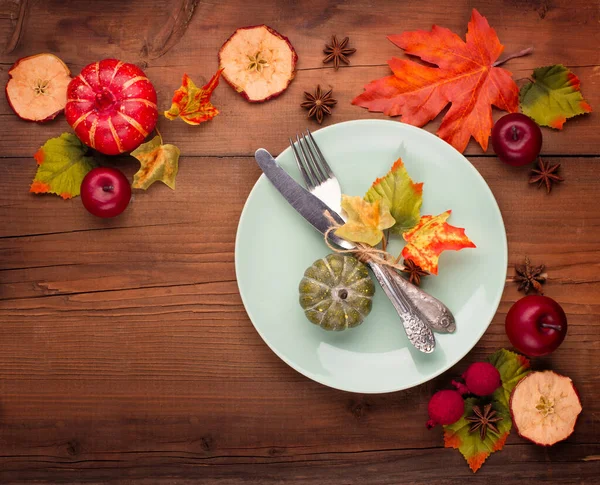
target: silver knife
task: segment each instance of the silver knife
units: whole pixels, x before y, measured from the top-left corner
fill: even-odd
[[[255,154],[255,159],[265,175],[288,202],[299,213],[320,232],[324,234],[330,228],[330,222],[324,215],[327,210],[337,223],[344,224],[343,219],[323,202],[299,184],[284,170],[280,166],[266,149],[258,149]],[[435,338],[430,326],[426,324],[427,316],[414,305],[406,296],[401,285],[409,283],[391,268],[370,263],[370,267],[401,318],[409,340],[414,347],[425,353],[431,353],[435,348]],[[353,249],[354,245],[330,233],[329,239],[335,244],[347,249]],[[442,303],[418,289],[417,289],[439,304]],[[417,294],[417,298],[422,298],[421,294]]]

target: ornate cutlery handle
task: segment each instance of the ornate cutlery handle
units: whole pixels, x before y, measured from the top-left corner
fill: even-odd
[[[391,268],[386,268],[389,272],[393,273],[392,278],[394,278],[407,299],[418,309],[428,325],[433,331],[441,333],[453,333],[456,329],[456,323],[453,315],[447,307],[443,303],[412,283],[408,281]]]
[[[412,298],[408,299],[403,287],[402,282],[406,282],[394,269],[370,262],[368,264],[382,288],[391,301],[402,320],[407,335],[409,340],[415,348],[425,353],[431,353],[435,348],[435,339],[432,330],[426,322],[427,321],[422,312]]]

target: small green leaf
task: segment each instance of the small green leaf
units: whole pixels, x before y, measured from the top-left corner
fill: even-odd
[[[145,190],[156,181],[160,180],[173,190],[175,189],[175,181],[178,170],[178,163],[180,151],[176,146],[168,144],[163,146],[161,136],[156,136],[150,141],[141,145],[130,154],[139,160],[141,166],[134,176],[132,188]]]
[[[478,398],[467,398],[465,401],[465,412],[461,418],[456,422],[450,425],[444,426],[444,441],[445,447],[458,449],[465,458],[472,471],[475,472],[479,469],[490,454],[494,452],[502,449],[512,427],[512,423],[509,410],[502,403],[495,401],[492,402],[492,407],[497,413],[503,419],[495,424],[498,429],[499,434],[488,428],[485,439],[481,440],[479,432],[470,433],[469,429],[471,424],[466,418],[474,414],[472,410],[474,405],[479,405],[483,408],[483,401]]]
[[[592,108],[584,99],[580,90],[580,80],[569,69],[559,64],[534,69],[532,77],[534,81],[523,86],[520,91],[520,104],[522,112],[531,118],[540,126],[548,126],[560,130],[567,119],[582,114],[591,112]]]
[[[390,213],[397,223],[392,227],[391,232],[400,235],[417,225],[420,219],[420,209],[422,202],[423,183],[414,183],[409,176],[405,167],[401,159],[398,159],[394,164],[389,172],[383,177],[376,180],[375,181],[365,195],[365,200],[369,202],[374,202],[378,200],[383,200],[390,209]]]
[[[89,149],[74,134],[64,133],[59,137],[51,138],[35,153],[34,157],[38,164],[38,169],[29,191],[37,194],[50,193],[58,195],[66,200],[79,195],[82,180],[89,171],[96,166],[92,158],[85,155]]]
[[[508,409],[510,396],[512,391],[519,381],[529,373],[530,361],[525,357],[521,355],[505,349],[501,349],[489,357],[488,361],[496,367],[500,373],[502,382],[502,386],[495,391],[493,395],[493,399],[499,402]]]

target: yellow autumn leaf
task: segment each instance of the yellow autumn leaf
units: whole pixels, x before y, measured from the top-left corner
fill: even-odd
[[[176,146],[168,144],[163,145],[162,140],[160,136],[156,136],[150,141],[141,145],[130,154],[139,160],[141,166],[134,176],[132,188],[145,190],[156,181],[160,180],[173,190],[175,189],[175,180],[178,170],[178,163],[180,151]]]
[[[342,199],[341,206],[349,218],[346,223],[334,232],[337,236],[350,241],[364,243],[375,247],[383,239],[383,230],[392,227],[396,222],[390,213],[388,206],[380,200],[369,202],[358,196],[353,196],[342,195]]]

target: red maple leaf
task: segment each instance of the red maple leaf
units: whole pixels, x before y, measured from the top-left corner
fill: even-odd
[[[374,81],[365,86],[365,92],[355,98],[351,103],[391,116],[402,115],[402,121],[420,127],[433,119],[451,102],[451,107],[444,117],[437,134],[462,153],[472,136],[486,151],[492,126],[492,105],[509,112],[517,112],[519,91],[508,70],[493,66],[505,47],[500,43],[496,33],[489,25],[486,19],[474,8],[465,41],[448,29],[434,25],[430,32],[421,30],[388,36],[389,40],[403,49],[407,54],[416,56],[431,65],[426,65],[405,59],[393,58],[387,62],[394,74]]]

